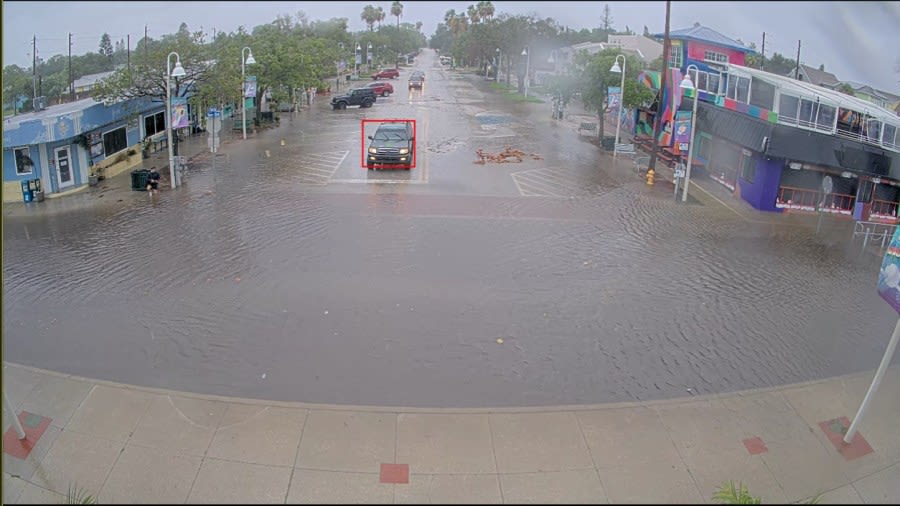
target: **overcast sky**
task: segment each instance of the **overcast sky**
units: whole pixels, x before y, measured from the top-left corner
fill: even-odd
[[[766,55],[778,52],[792,58],[796,56],[798,38],[802,41],[801,62],[816,67],[823,64],[840,79],[863,82],[900,95],[900,75],[894,69],[900,62],[900,2],[676,2],[671,5],[671,26],[673,30],[688,27],[697,21],[730,37],[761,46],[762,32],[766,32]],[[351,30],[364,29],[360,14],[365,4],[381,5],[389,14],[391,2],[77,2],[19,2],[3,1],[3,65],[14,64],[31,67],[31,37],[38,36],[38,55],[44,58],[67,52],[67,32],[74,33],[73,55],[96,51],[102,32],[108,32],[114,40],[124,39],[130,32],[133,44],[143,35],[145,23],[152,38],[174,32],[183,20],[193,29],[232,31],[242,24],[248,29],[272,21],[278,14],[304,11],[310,19],[349,18]],[[552,18],[574,29],[599,27],[604,2],[517,2],[495,1],[495,13],[536,14]],[[629,28],[640,33],[645,25],[653,32],[664,31],[665,2],[609,2],[615,29]],[[430,36],[448,9],[464,10],[471,2],[442,1],[404,1],[403,21],[423,21],[423,31]]]

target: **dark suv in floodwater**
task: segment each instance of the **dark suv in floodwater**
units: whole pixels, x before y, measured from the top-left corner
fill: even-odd
[[[349,106],[359,106],[363,108],[371,107],[375,102],[377,97],[374,90],[369,88],[358,88],[349,90],[346,94],[333,97],[331,103],[333,109],[345,109]]]
[[[367,166],[370,171],[378,165],[388,168],[403,168],[408,170],[412,168],[415,146],[415,134],[412,122],[385,122],[380,125],[374,135],[368,137],[371,141],[367,151]]]

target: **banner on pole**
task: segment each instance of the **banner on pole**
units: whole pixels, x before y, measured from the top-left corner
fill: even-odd
[[[244,85],[244,98],[255,98],[257,93],[257,87],[256,76],[247,76]]]
[[[900,314],[900,227],[897,227],[887,250],[884,256],[878,279],[878,291],[882,298],[886,300],[891,307]]]
[[[689,111],[677,111],[675,117],[674,138],[674,142],[679,152],[686,153],[688,152],[691,138],[691,131],[692,113]]]
[[[171,111],[172,113],[171,124],[173,129],[178,129],[188,127],[190,124],[187,108],[187,98],[183,97],[172,97]]]

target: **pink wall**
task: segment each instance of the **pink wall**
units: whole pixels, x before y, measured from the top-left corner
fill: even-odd
[[[703,61],[704,57],[704,52],[708,50],[727,54],[729,59],[729,63],[744,66],[745,64],[745,54],[740,51],[715,45],[692,41],[686,41],[688,48],[688,58],[692,60],[698,60]]]

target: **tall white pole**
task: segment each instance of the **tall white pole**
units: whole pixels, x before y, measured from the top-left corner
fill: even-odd
[[[11,403],[6,395],[4,390],[3,395],[3,399],[7,410],[12,420],[12,424],[19,440],[22,440],[26,439],[26,434]]]
[[[530,52],[527,48],[525,49],[526,55],[526,69],[524,87],[524,95],[526,99],[528,96],[529,84],[530,62]]]
[[[171,188],[175,189],[177,185],[176,176],[176,172],[174,162],[173,137],[173,130],[171,108],[171,87],[170,83],[171,77],[171,55],[178,57],[177,53],[173,52],[167,56],[166,91],[166,111],[167,115],[166,122],[168,126],[167,131],[167,141]]]
[[[241,82],[242,92],[241,94],[242,98],[242,137],[245,141],[247,137],[246,130],[246,88],[245,67],[246,61],[244,55],[244,50],[247,49],[246,47],[242,49],[241,54],[242,66],[241,64],[242,74],[242,84]]]
[[[694,86],[694,92],[691,122],[691,132],[687,165],[685,175],[684,187],[682,193],[682,203],[687,201],[693,159],[694,147],[696,136],[696,122],[697,110],[699,99],[699,69],[693,65],[689,65],[685,72],[689,73],[692,66],[695,70],[695,77],[693,82]]]
[[[617,157],[617,147],[619,144],[620,137],[621,116],[624,106],[624,90],[625,72],[626,68],[625,65],[626,61],[624,55],[620,55],[616,57],[616,61],[618,61],[619,56],[622,56],[622,65],[621,69],[622,73],[621,79],[619,99],[619,106],[617,111],[616,124],[616,132],[614,144],[613,155],[615,161]]]
[[[852,439],[855,434],[869,404],[884,376],[895,352],[900,338],[900,320],[898,320],[882,360],[876,372],[872,382],[843,440],[846,443],[851,443]]]
[[[498,47],[497,50],[497,55],[498,53],[497,61],[497,65],[495,77],[495,82],[499,83],[499,75],[500,69],[502,65],[502,53]]]

